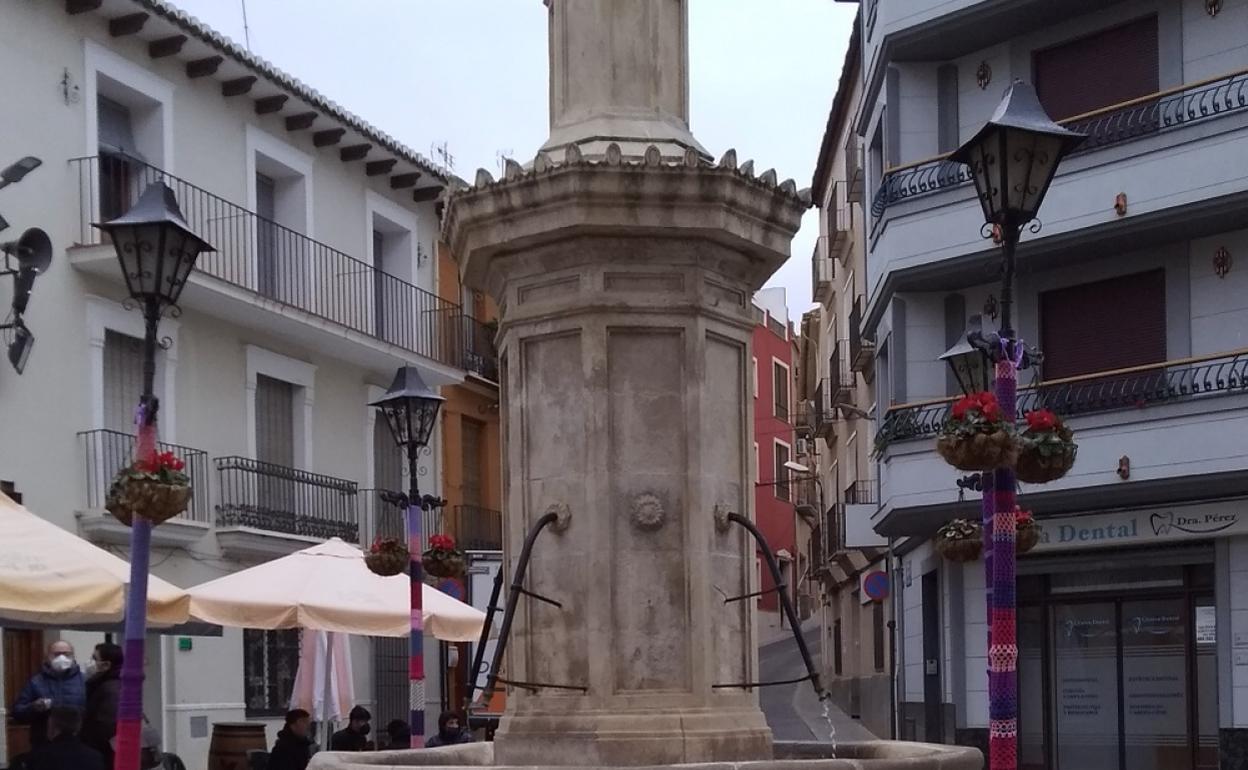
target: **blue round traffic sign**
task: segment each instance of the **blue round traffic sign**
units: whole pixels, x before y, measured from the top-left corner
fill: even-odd
[[[862,585],[864,591],[869,598],[875,601],[883,601],[888,598],[890,589],[889,584],[889,579],[887,573],[882,571],[874,571],[864,577]]]

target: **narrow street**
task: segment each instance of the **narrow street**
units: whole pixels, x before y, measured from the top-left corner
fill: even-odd
[[[760,692],[760,705],[777,741],[831,741],[834,726],[836,741],[867,741],[878,739],[858,722],[834,706],[829,706],[831,726],[824,719],[822,706],[809,682],[804,681],[796,684],[762,688]],[[760,676],[762,681],[795,679],[807,674],[795,638],[789,637],[764,646],[760,650]],[[817,626],[805,630],[805,639],[817,667],[821,664],[820,635]]]

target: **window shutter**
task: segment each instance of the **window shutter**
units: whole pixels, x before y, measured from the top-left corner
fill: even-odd
[[[105,152],[122,154],[137,158],[141,157],[138,153],[133,133],[129,108],[103,96],[97,98],[97,138],[100,149]]]
[[[142,391],[143,369],[143,340],[111,330],[105,330],[103,375],[104,429],[130,434],[135,431],[134,416]]]
[[[1047,292],[1040,296],[1041,343],[1044,354],[1043,369],[1045,381],[1166,361],[1165,271],[1161,269]]]
[[[1033,55],[1034,79],[1038,95],[1047,112],[1056,121],[1157,92],[1159,88],[1158,24],[1156,16],[1150,16],[1038,52]]]

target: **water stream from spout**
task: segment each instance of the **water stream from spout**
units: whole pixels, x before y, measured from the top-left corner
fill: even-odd
[[[829,730],[829,739],[831,743],[831,752],[829,758],[835,759],[837,747],[836,740],[836,728],[832,718],[831,711],[830,698],[826,693],[821,700],[822,704],[822,714],[825,721],[827,722]]]

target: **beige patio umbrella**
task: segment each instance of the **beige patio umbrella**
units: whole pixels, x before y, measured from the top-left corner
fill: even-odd
[[[0,624],[36,624],[63,628],[120,623],[123,618],[130,568],[128,562],[37,516],[0,492]],[[150,626],[164,627],[182,624],[188,620],[189,598],[182,590],[154,576],[149,576],[148,617]]]
[[[361,548],[335,539],[189,589],[192,616],[202,621],[224,626],[273,630],[299,628],[360,635],[392,637],[408,637],[410,622],[410,583],[407,575],[380,577],[367,568]],[[445,642],[477,641],[484,622],[485,614],[425,584],[423,588],[423,616],[425,632]]]

